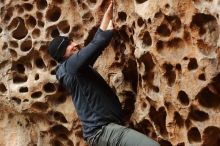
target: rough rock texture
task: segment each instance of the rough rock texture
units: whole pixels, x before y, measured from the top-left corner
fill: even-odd
[[[126,124],[131,127],[159,141],[162,146],[220,146],[220,83],[219,62],[220,58],[219,49],[220,45],[219,28],[220,0],[115,0],[114,13],[114,20],[116,31],[111,43],[99,58],[94,66],[117,93],[123,106]],[[0,0],[1,17],[0,22],[0,122],[0,146],[7,146],[82,146],[86,145],[82,138],[81,124],[77,117],[71,99],[66,90],[59,85],[55,77],[55,68],[57,64],[49,55],[47,51],[48,42],[54,37],[60,35],[70,36],[76,41],[87,44],[92,38],[108,5],[109,0],[5,0]]]

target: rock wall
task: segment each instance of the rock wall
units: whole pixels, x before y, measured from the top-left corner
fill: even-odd
[[[219,28],[220,0],[115,0],[114,11],[114,22],[116,30],[111,43],[99,58],[94,66],[102,75],[119,97],[123,107],[125,124],[159,141],[162,146],[220,146],[220,96],[219,49],[220,45]],[[88,44],[98,27],[109,2],[109,0],[0,0],[1,17],[0,30],[0,111],[0,145],[5,146],[86,146],[82,138],[81,124],[76,115],[71,98],[68,93],[57,81],[55,77],[55,68],[57,64],[48,54],[47,47],[52,38],[61,35],[69,36],[78,42]]]

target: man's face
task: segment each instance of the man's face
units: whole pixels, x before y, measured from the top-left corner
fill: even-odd
[[[75,54],[78,50],[77,46],[76,48],[77,44],[75,42],[71,41],[70,41],[69,45],[68,45],[65,53],[63,57],[65,58],[63,59],[66,59],[70,57],[71,55]]]

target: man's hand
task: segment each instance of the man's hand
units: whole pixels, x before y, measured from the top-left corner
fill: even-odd
[[[106,30],[113,30],[114,28],[114,26],[112,21],[111,19]]]
[[[113,30],[113,27],[112,22],[109,21],[113,18],[113,10],[114,0],[111,0],[110,4],[108,8],[105,13],[101,23],[100,28],[101,29],[104,31],[107,29],[108,26],[108,29],[111,28],[111,25]]]

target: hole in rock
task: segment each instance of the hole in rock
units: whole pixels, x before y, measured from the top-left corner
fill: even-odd
[[[19,90],[20,93],[23,93],[28,92],[28,88],[26,87],[21,87]]]
[[[149,32],[147,30],[144,34],[143,39],[143,43],[148,46],[151,46],[152,42],[152,40]]]
[[[3,84],[5,83],[0,83],[0,92],[4,92],[3,93],[7,91],[7,89],[5,85]]]
[[[186,42],[190,42],[191,38],[191,36],[189,32],[184,30],[184,36],[183,37]]]
[[[185,44],[184,43],[182,39],[180,38],[174,37],[176,38],[172,38],[174,39],[168,41],[167,43],[168,47],[173,48],[183,48]]]
[[[89,10],[89,9],[88,5],[84,2],[81,4],[81,8],[84,10]],[[81,2],[80,1],[80,3],[81,3]]]
[[[29,16],[27,20],[26,19],[26,24],[32,28],[36,26],[36,20],[33,16]]]
[[[37,19],[40,20],[43,18],[43,14],[40,12],[36,12]]]
[[[206,78],[204,73],[200,74],[198,78],[200,79],[198,80],[206,81]]]
[[[53,28],[55,29],[52,29],[51,33],[51,37],[54,38],[59,36],[60,34],[58,29],[57,28]]]
[[[166,3],[165,8],[169,9],[167,8],[170,8],[170,6],[171,5],[167,4]]]
[[[13,19],[8,26],[7,29],[10,31],[16,28],[19,22],[19,19],[17,18],[13,18]]]
[[[29,100],[28,99],[24,99],[23,102],[28,102]]]
[[[193,70],[198,68],[198,64],[196,58],[190,58],[190,61],[188,65],[188,70]]]
[[[64,146],[61,141],[57,139],[53,139],[52,141],[51,139],[51,145],[54,146]]]
[[[25,3],[22,5],[25,10],[30,11],[33,9],[33,5],[29,3]]]
[[[163,16],[164,14],[160,11],[159,11],[155,13],[154,18],[159,18]]]
[[[51,132],[57,135],[64,134],[68,134],[69,132],[69,130],[65,127],[62,125],[56,125],[52,127],[51,126],[50,132]]]
[[[190,143],[196,142],[200,142],[201,140],[201,135],[197,127],[193,127],[188,131],[187,136]]]
[[[172,143],[166,140],[161,139],[160,141],[159,139],[159,142],[160,146],[174,146],[171,144]]]
[[[156,43],[156,45],[157,51],[160,52],[164,47],[164,42],[160,40]]]
[[[59,30],[60,30],[64,33],[68,33],[70,29],[70,26],[67,20],[66,20],[59,22],[58,26]]]
[[[127,62],[127,63],[124,67],[122,71],[123,75],[124,73],[124,78],[126,81],[130,81],[132,86],[132,88],[136,93],[137,89],[137,84],[138,80],[137,76],[138,78],[137,64],[135,60],[131,59],[130,58]]]
[[[165,36],[170,36],[171,32],[167,25],[166,24],[162,24],[156,29],[158,30],[156,30],[159,35],[163,36],[167,37]]]
[[[142,55],[138,60],[139,63],[143,62],[145,66],[145,71],[148,72],[154,69],[155,65],[154,61],[153,60],[152,56],[148,51],[147,53]]]
[[[47,10],[46,15],[47,20],[55,22],[56,21],[60,18],[61,14],[61,9],[58,7],[54,5],[52,6]]]
[[[27,35],[28,31],[26,27],[25,26],[24,20],[22,18],[18,17],[14,19],[18,19],[18,26],[12,33],[13,38],[14,38],[18,40],[22,39]]]
[[[39,20],[37,23],[38,23],[38,26],[43,28],[44,26],[44,22]]]
[[[5,9],[6,13],[4,16],[4,19],[2,20],[9,21],[12,17],[13,19],[13,15],[14,7],[9,7],[6,11]],[[1,12],[2,12],[2,11],[1,10]],[[1,15],[2,15],[2,14],[1,13]]]
[[[118,16],[119,20],[124,21],[126,21],[127,17],[127,14],[124,12],[118,12]]]
[[[183,90],[179,91],[177,99],[181,102],[181,104],[185,105],[185,106],[189,105],[189,98],[185,91],[181,91]]]
[[[137,21],[138,26],[141,27],[142,27],[145,22],[142,18],[143,17],[139,17]]]
[[[185,146],[185,143],[183,142],[179,143],[175,146]]]
[[[152,87],[152,88],[154,92],[158,93],[159,91],[159,87],[155,86]]]
[[[48,83],[46,84],[45,84],[43,88],[45,92],[50,93],[55,91],[56,89],[54,84],[52,83]]]
[[[150,24],[152,23],[152,22],[150,18],[148,20],[149,25]]]
[[[9,49],[10,54],[12,57],[13,58],[17,58],[17,52],[15,50],[11,49]],[[3,48],[2,47],[2,49],[3,49]]]
[[[21,47],[20,46],[21,51],[25,52],[29,51],[32,47],[32,41],[30,40],[26,40],[22,42]]]
[[[16,97],[12,97],[11,100],[15,101],[18,105],[19,104],[21,103],[21,99],[20,99]]]
[[[141,4],[149,0],[136,0],[136,3]]]
[[[216,93],[220,94],[220,74],[219,74],[213,78],[212,77],[212,81],[210,85],[209,85],[213,92]]]
[[[90,24],[92,20],[93,22],[94,18],[91,12],[88,12],[86,13],[82,16],[82,18],[85,25],[86,22],[90,22]]]
[[[46,8],[47,6],[47,1],[45,0],[37,0],[36,5],[37,3],[37,8],[40,10],[42,10]]]
[[[175,31],[179,30],[181,27],[181,21],[178,16],[174,15],[176,16],[166,16],[167,21],[169,22],[172,27],[172,30]]]
[[[61,4],[65,1],[61,0],[53,0],[53,2],[60,4]]]
[[[176,63],[176,68],[179,72],[180,71],[182,70],[181,66],[182,65],[178,63],[177,65]]]
[[[38,72],[35,76],[35,80],[38,80],[39,79],[39,75]]]
[[[1,69],[7,66],[9,62],[10,61],[6,60],[1,62],[0,63],[0,69]]]
[[[57,104],[61,104],[65,102],[67,98],[68,97],[64,95],[60,95],[60,97],[59,95],[56,101]]]
[[[219,127],[211,126],[210,126],[206,128],[205,129],[203,133],[203,136],[202,137],[204,142],[203,142],[202,146],[220,146],[220,131]]]
[[[2,28],[0,26],[0,34],[2,32]]]
[[[215,108],[219,106],[220,104],[220,96],[218,94],[214,94],[213,91],[212,93],[208,87],[204,87],[196,96],[196,97],[198,100],[199,104],[205,107],[210,108]]]
[[[17,63],[15,67],[17,72],[23,74],[25,72],[25,68],[23,64],[19,63],[18,64]]]
[[[24,13],[24,8],[22,6],[18,5],[15,6],[19,15]]]
[[[18,43],[15,41],[10,41],[9,43],[12,48],[18,48]]]
[[[4,44],[2,48],[2,50],[4,50],[8,48],[8,45],[5,41]],[[11,50],[12,50],[12,49],[11,48]],[[14,51],[14,50],[13,49],[13,51]]]
[[[174,120],[179,127],[183,127],[184,125],[184,120],[181,116],[176,110],[174,113]]]
[[[153,133],[153,127],[151,123],[151,122],[146,119],[143,120],[135,125],[132,124],[131,127],[140,132],[146,135],[149,135],[152,131]]]
[[[35,61],[35,63],[37,67],[42,69],[42,68],[46,67],[42,58],[37,58]]]
[[[40,29],[37,28],[33,30],[32,35],[34,39],[35,37],[35,39],[39,37],[40,35]]]
[[[98,2],[96,1],[98,0],[89,0],[89,2],[94,3]]]
[[[204,25],[210,22],[217,22],[217,21],[214,16],[208,14],[198,13],[199,14],[195,14],[192,19],[192,23],[191,21],[190,26],[191,28],[195,27],[199,28],[199,34],[202,35],[205,33],[206,33],[206,28],[205,30]]]
[[[128,36],[126,29],[127,31],[127,27],[128,26],[124,25],[119,29],[119,35],[125,42],[129,41],[129,34]]]
[[[59,121],[63,123],[67,123],[68,122],[65,117],[61,112],[54,112],[53,115],[55,120]]]
[[[166,72],[164,75],[164,76],[167,80],[167,82],[170,87],[174,84],[176,79],[176,74],[174,70],[173,72],[173,66],[170,64],[164,63],[163,67],[165,68]]]
[[[47,103],[40,102],[36,102],[32,104],[31,107],[32,108],[43,112],[47,110],[49,106]]]
[[[22,83],[26,82],[28,78],[27,77],[26,75],[14,75],[13,78],[13,83],[16,83],[14,84],[18,83]]]
[[[55,69],[51,71],[50,74],[52,75],[56,75],[56,70]]]
[[[41,91],[37,91],[31,94],[32,99],[33,98],[37,98],[41,97],[42,93]]]
[[[151,105],[149,115],[150,119],[154,122],[157,128],[159,128],[159,130],[162,136],[167,136],[168,133],[166,127],[166,117],[167,115],[164,107],[160,107],[158,111],[156,111],[156,109],[152,106]]]
[[[126,115],[122,118],[124,118],[124,121],[129,121],[131,116],[134,111],[135,107],[135,103],[136,99],[135,95],[131,92],[130,91],[126,91],[123,93],[122,94],[125,98],[123,109],[123,113],[125,113],[122,115]]]
[[[191,107],[190,112],[188,116],[189,118],[196,121],[200,121],[201,122],[209,119],[209,117],[208,113],[207,113],[203,111],[198,110],[193,107]]]

